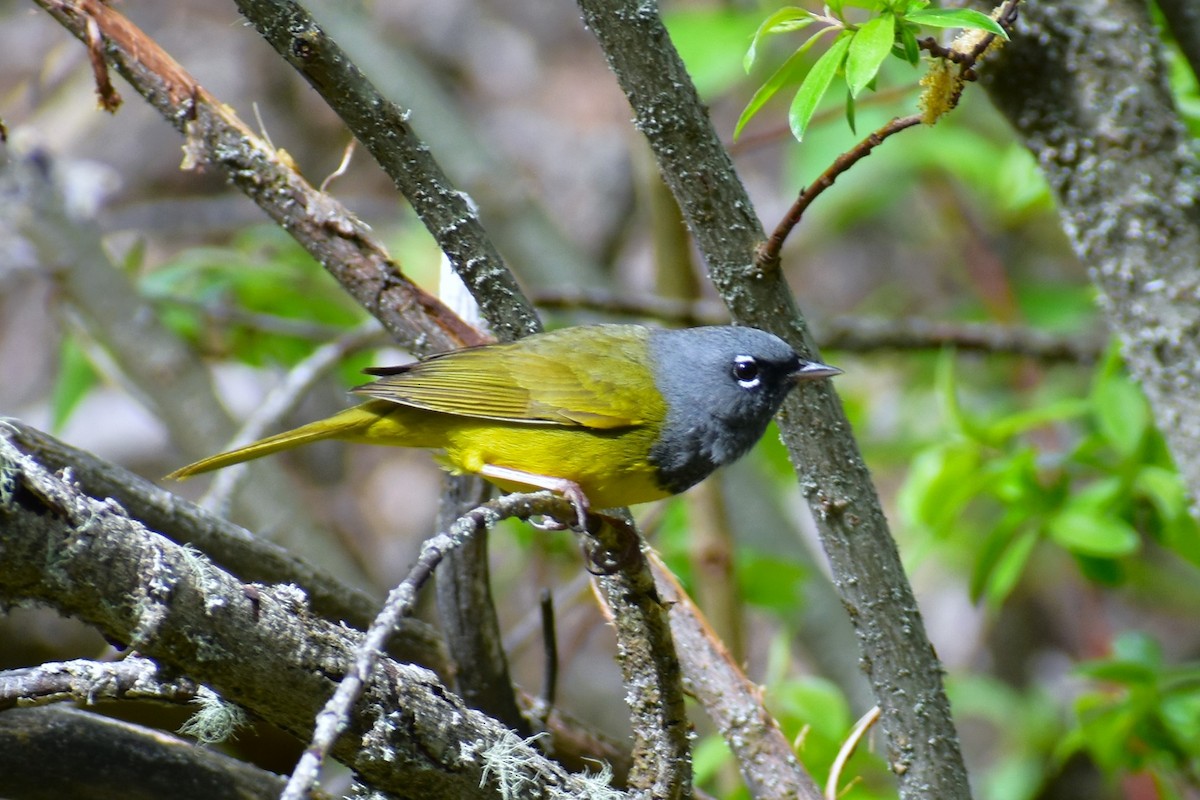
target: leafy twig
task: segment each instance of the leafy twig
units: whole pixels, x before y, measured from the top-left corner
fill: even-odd
[[[995,33],[973,30],[950,47],[943,47],[931,38],[921,41],[920,46],[944,62],[952,62],[958,70],[957,75],[941,83],[923,80],[928,85],[921,101],[925,110],[919,114],[895,118],[869,135],[852,148],[839,156],[815,181],[802,191],[767,240],[756,253],[755,264],[762,271],[779,269],[780,254],[784,242],[805,211],[820,194],[833,185],[837,178],[892,135],[921,123],[932,124],[941,115],[956,107],[960,99],[963,81],[975,80],[974,69],[982,56],[998,37]],[[1020,0],[1006,0],[996,13],[996,22],[1008,32],[1015,25],[1016,10]],[[939,64],[931,67],[931,75],[941,75]]]
[[[835,160],[815,181],[802,191],[770,236],[757,251],[755,258],[756,267],[763,271],[776,271],[779,267],[781,250],[785,240],[807,209],[818,196],[833,185],[836,179],[892,135],[921,123],[922,116],[917,114],[893,119],[866,137],[853,148],[838,156]]]

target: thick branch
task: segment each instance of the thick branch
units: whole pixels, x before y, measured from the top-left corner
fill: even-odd
[[[365,592],[343,584],[279,547],[162,489],[143,478],[68,445],[13,418],[0,418],[0,423],[16,447],[52,471],[70,468],[73,480],[81,491],[95,497],[112,498],[135,520],[178,543],[195,547],[221,567],[247,582],[295,584],[304,589],[315,612],[333,621],[343,621],[359,629],[365,629],[376,614],[379,602]],[[396,633],[390,651],[396,658],[425,666],[443,675],[450,675],[446,653],[437,632],[418,620],[407,620]]]
[[[871,480],[840,404],[828,383],[814,383],[793,393],[781,416],[781,430],[817,522],[838,587],[854,621],[891,744],[890,758],[904,798],[935,797],[947,800],[970,797],[966,773],[942,683],[941,668],[930,643]],[[579,0],[587,24],[595,34],[633,108],[637,126],[649,140],[665,180],[671,188],[708,263],[710,275],[737,322],[771,330],[794,344],[804,355],[816,357],[816,348],[779,272],[761,270],[754,265],[754,252],[765,237],[749,200],[653,5],[627,0]]]
[[[1127,364],[1147,394],[1158,425],[1194,499],[1200,496],[1200,418],[1194,409],[1200,391],[1200,306],[1195,302],[1200,283],[1195,254],[1200,251],[1200,167],[1171,99],[1157,39],[1141,0],[1100,0],[1085,7],[1042,0],[1027,3],[1016,35],[983,78],[993,97],[1038,161],[1055,194],[1063,226],[1080,261],[1088,266],[1108,323],[1121,340]]]
[[[667,606],[660,597],[639,537],[631,521],[620,524],[605,524],[589,531],[604,552],[618,556],[615,568],[597,577],[596,583],[612,613],[612,621],[617,640],[617,657],[631,710],[634,738],[633,765],[630,776],[630,789],[646,791],[654,800],[669,800],[692,797],[692,774],[690,754],[691,727],[686,714],[680,665],[676,653]]]
[[[0,795],[31,800],[111,797],[126,800],[156,800],[167,797],[177,800],[211,800],[215,798],[276,799],[283,785],[279,776],[178,737],[71,707],[13,709],[0,713]]]
[[[248,586],[196,554],[154,534],[127,516],[115,501],[93,499],[13,447],[7,431],[0,434],[0,602],[36,600],[94,625],[112,639],[132,644],[143,654],[181,670],[286,731],[306,739],[318,707],[344,673],[361,635],[311,616],[304,594],[293,586]],[[462,704],[426,670],[385,660],[378,664],[333,753],[367,782],[400,797],[487,798],[512,771],[547,792],[553,787],[567,796],[584,797],[590,789],[586,782],[548,761],[498,723]]]

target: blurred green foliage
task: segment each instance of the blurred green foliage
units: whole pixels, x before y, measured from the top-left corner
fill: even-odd
[[[836,384],[891,510],[902,549],[915,569],[936,565],[939,585],[982,605],[985,630],[1022,602],[1080,593],[1140,604],[1139,612],[1162,626],[1194,618],[1200,603],[1200,532],[1147,402],[1124,372],[1115,348],[1094,369],[1077,366],[1046,368],[1020,361],[959,356],[954,353],[863,355]],[[989,673],[987,661],[947,676],[956,715],[986,728],[990,746],[972,764],[982,800],[1031,800],[1045,795],[1068,760],[1085,756],[1113,786],[1128,775],[1151,774],[1163,797],[1183,797],[1200,786],[1200,668],[1195,652],[1175,652],[1147,631],[1119,625],[1103,658],[1031,632],[1029,649],[1072,662],[1065,675],[1034,675],[1025,683]],[[917,26],[988,26],[977,15],[929,8],[924,1],[829,3],[828,15],[804,8],[684,8],[668,13],[668,26],[706,99],[748,101],[735,134],[777,94],[794,88],[788,128],[804,145],[785,158],[784,182],[803,186],[853,143],[842,126],[826,125],[819,104],[839,78],[845,81],[846,107],[859,124],[912,111],[913,93],[874,103],[864,96],[884,78],[912,82]],[[1020,265],[1055,224],[1049,193],[1033,159],[970,91],[958,113],[933,130],[915,130],[847,174],[813,209],[806,235],[809,247],[864,229],[885,237],[920,239],[932,249],[957,246],[954,221],[931,225],[912,208],[910,187],[936,180],[953,187],[955,201],[986,221],[996,248]],[[223,245],[185,249],[161,267],[146,271],[140,247],[131,248],[125,265],[171,329],[212,356],[256,366],[290,366],[363,319],[363,313],[282,230],[267,225],[247,229]],[[747,544],[734,552],[733,571],[747,624],[773,630],[764,679],[767,701],[813,776],[822,783],[857,716],[836,683],[809,674],[794,645],[809,582],[825,578],[787,553]],[[1080,332],[1094,314],[1087,289],[1007,265],[1019,323],[1070,334]],[[65,337],[51,403],[54,424],[59,427],[98,381],[86,341]],[[654,544],[687,587],[696,581],[686,497],[666,502]],[[848,800],[894,797],[882,748],[864,742],[842,776]],[[579,569],[573,540],[509,523],[497,535],[520,550]],[[727,786],[731,757],[720,736],[704,734],[694,750],[697,785],[712,791]],[[796,480],[774,429],[755,451],[765,495],[781,496]],[[1183,118],[1200,134],[1200,88],[1184,60],[1171,50],[1171,76]],[[759,71],[796,32],[810,35],[754,88],[742,68]],[[981,297],[966,297],[951,311],[961,319],[990,319]],[[904,290],[878,265],[879,295]],[[343,380],[355,383],[365,357],[347,360]],[[821,39],[829,46],[818,59],[807,51]],[[522,563],[499,576],[521,581]],[[747,797],[744,787],[721,792],[725,798]],[[852,5],[862,11],[852,23],[844,13]],[[846,367],[845,353],[829,359]]]

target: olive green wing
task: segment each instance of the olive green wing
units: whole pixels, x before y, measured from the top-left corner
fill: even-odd
[[[508,344],[490,345],[449,352],[396,368],[370,371],[384,377],[353,390],[360,394],[438,412],[478,418],[607,429],[637,426],[662,417],[666,413],[647,362],[648,349],[645,329],[629,326],[586,326],[537,335]]]

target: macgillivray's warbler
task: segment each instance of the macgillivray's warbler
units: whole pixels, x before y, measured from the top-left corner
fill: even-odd
[[[402,366],[366,370],[380,379],[352,390],[372,399],[329,417],[183,467],[167,477],[181,479],[322,439],[433,449],[451,472],[478,474],[505,490],[551,489],[572,500],[582,523],[589,507],[606,508],[642,503],[682,492],[751,449],[796,382],[839,375],[840,369],[802,359],[781,338],[754,328],[719,326],[672,330],[612,324],[572,327],[529,336],[510,343],[485,345],[442,353]]]

